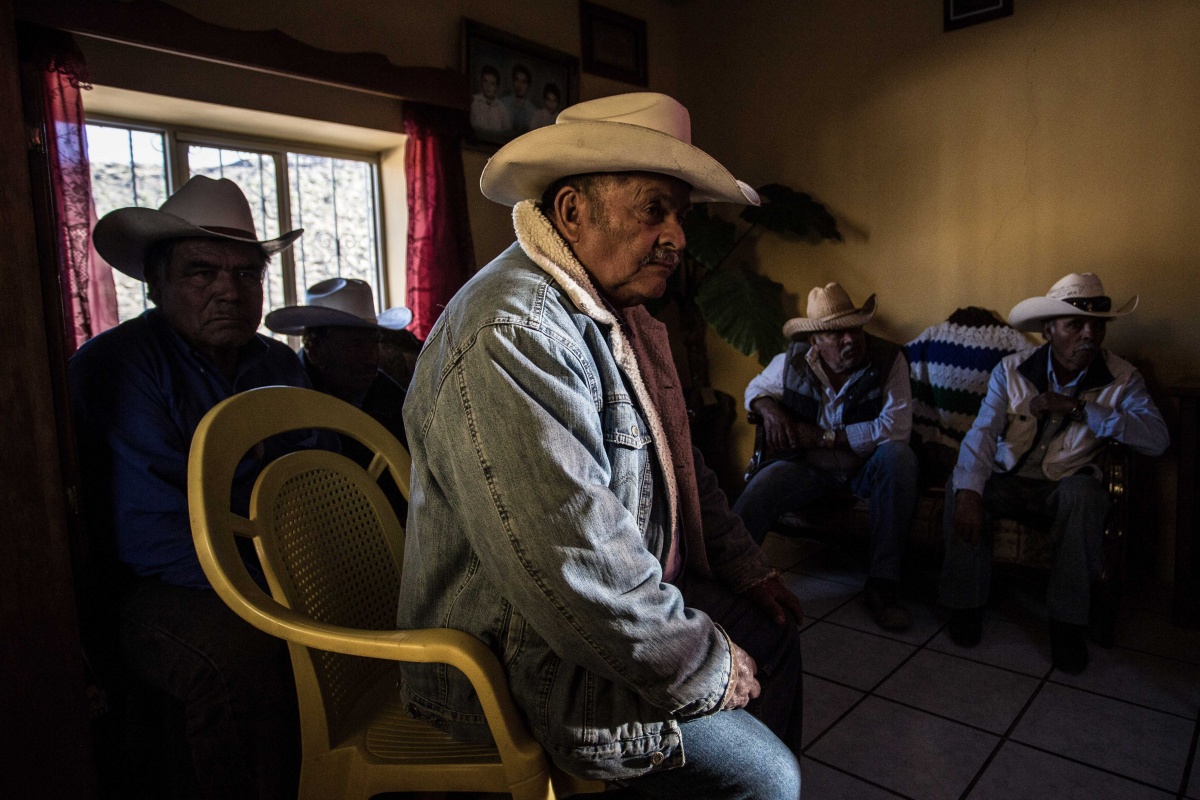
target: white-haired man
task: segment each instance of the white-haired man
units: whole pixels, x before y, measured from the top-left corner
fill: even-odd
[[[233,181],[195,176],[157,209],[132,207],[115,210],[96,223],[94,240],[97,251],[117,270],[144,282],[154,307],[85,343],[69,362],[69,380],[80,457],[89,539],[101,553],[110,549],[131,577],[113,589],[120,657],[130,672],[183,703],[196,780],[207,797],[272,798],[295,797],[299,763],[298,720],[286,646],[237,617],[212,590],[201,568],[192,540],[187,503],[187,462],[192,435],[207,410],[235,393],[267,385],[309,386],[299,359],[286,345],[255,333],[262,315],[264,273],[270,256],[290,246],[303,232],[299,229],[268,241],[259,241],[247,199]],[[244,512],[260,465],[287,451],[316,443],[312,436],[274,438],[243,462],[235,479],[233,504]]]
[[[513,696],[551,758],[569,774],[624,783],[633,796],[797,798],[799,782],[799,601],[781,585],[690,444],[686,412],[663,328],[641,304],[661,295],[686,243],[680,222],[693,201],[757,202],[757,194],[691,144],[688,111],[668,96],[640,92],[585,102],[563,111],[554,125],[532,131],[503,147],[488,164],[480,183],[485,196],[514,207],[517,242],[477,274],[447,306],[419,358],[405,411],[414,467],[399,621],[401,627],[445,626],[468,631],[488,643],[505,665]],[[466,739],[486,736],[477,699],[464,678],[433,666],[407,665],[402,687],[409,710]],[[758,719],[743,710],[757,698]]]
[[[1085,634],[1089,619],[1091,582],[1100,575],[1104,521],[1110,504],[1096,462],[1105,439],[1119,441],[1144,454],[1158,455],[1168,447],[1168,430],[1137,369],[1102,346],[1108,321],[1130,314],[1138,304],[1136,296],[1115,312],[1098,276],[1072,273],[1061,279],[1042,297],[1027,298],[1012,309],[1008,322],[1019,330],[1040,331],[1047,342],[1037,349],[1007,356],[992,371],[986,396],[974,424],[963,441],[948,493],[945,531],[946,553],[940,584],[940,602],[951,610],[949,634],[956,643],[969,647],[980,642],[992,560],[990,518],[1011,518],[1049,526],[1053,559],[1047,597],[1053,664],[1064,673],[1081,673],[1089,663]]]

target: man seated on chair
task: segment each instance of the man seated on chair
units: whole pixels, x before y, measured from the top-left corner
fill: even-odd
[[[690,142],[689,112],[664,94],[640,93],[588,101],[562,111],[557,123],[519,136],[492,156],[480,180],[485,197],[512,206],[517,242],[474,276],[446,307],[419,357],[404,414],[412,443],[413,481],[398,621],[401,628],[453,627],[476,635],[497,653],[534,735],[559,767],[574,776],[623,782],[635,796],[796,798],[799,794],[800,700],[799,602],[782,584],[737,517],[731,514],[711,472],[690,444],[686,410],[664,329],[641,304],[662,294],[686,244],[681,222],[693,201],[757,202],[757,194]],[[404,664],[402,688],[409,711],[465,740],[487,738],[479,702],[463,676],[440,666]]]
[[[384,330],[403,330],[412,320],[412,312],[404,306],[393,307],[376,316],[371,286],[363,280],[335,277],[314,284],[306,291],[306,305],[282,307],[269,313],[264,320],[265,327],[277,333],[302,336],[302,346],[299,355],[314,389],[336,397],[360,409],[378,421],[407,448],[402,412],[406,394],[404,389],[381,369],[381,335]],[[341,453],[367,467],[373,455],[369,449],[351,437],[341,437]],[[403,523],[408,505],[390,477],[383,484],[384,491]]]
[[[270,256],[290,246],[303,232],[298,230],[259,242],[248,201],[234,182],[195,176],[158,208],[121,208],[106,215],[94,228],[96,251],[119,271],[144,282],[154,307],[85,343],[69,362],[70,393],[76,426],[90,540],[114,542],[117,557],[134,576],[116,600],[121,659],[133,674],[184,703],[193,767],[204,796],[228,798],[294,798],[299,764],[298,720],[286,645],[241,620],[213,592],[201,568],[191,537],[187,498],[187,464],[192,435],[207,410],[234,393],[269,385],[309,386],[301,363],[286,345],[255,333],[262,315],[264,273]],[[235,480],[233,504],[244,512],[259,465],[287,450],[313,443],[310,436],[296,436],[266,443],[243,463]]]
[[[1007,356],[992,370],[986,398],[963,443],[947,494],[945,524],[946,553],[940,583],[940,602],[951,610],[949,633],[954,642],[969,648],[981,641],[983,608],[988,598],[992,556],[990,520],[1004,517],[1049,527],[1053,559],[1047,596],[1053,663],[1057,669],[1073,674],[1083,671],[1089,662],[1085,634],[1089,619],[1091,584],[1100,575],[1104,524],[1110,503],[1097,462],[1105,440],[1112,439],[1150,456],[1162,453],[1168,445],[1168,430],[1137,369],[1102,346],[1108,321],[1130,314],[1138,304],[1136,296],[1115,312],[1098,276],[1071,273],[1053,285],[1046,296],[1024,300],[1011,311],[1008,322],[1018,330],[1041,331],[1046,343],[1037,349]]]
[[[780,514],[799,510],[830,493],[847,488],[870,501],[870,564],[864,599],[877,624],[888,630],[904,630],[911,626],[911,616],[898,594],[901,557],[916,505],[917,459],[907,443],[913,426],[908,364],[899,346],[862,330],[877,310],[874,294],[858,309],[841,286],[832,282],[809,293],[806,317],[792,319],[783,327],[792,344],[749,383],[745,394],[746,408],[761,416],[765,445],[776,455],[754,475],[733,508],[760,544]]]

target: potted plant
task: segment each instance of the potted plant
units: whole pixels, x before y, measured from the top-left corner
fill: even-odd
[[[751,234],[763,230],[815,244],[825,240],[843,241],[833,216],[809,195],[779,184],[769,184],[758,189],[763,204],[745,207],[739,217],[744,226],[711,213],[706,204],[697,204],[683,222],[687,245],[678,270],[671,276],[666,294],[650,307],[657,316],[673,305],[678,313],[686,361],[682,366],[694,440],[718,475],[727,491],[733,490],[739,470],[731,471],[728,454],[728,442],[735,406],[732,398],[711,388],[705,335],[708,327],[744,355],[755,354],[764,366],[787,345],[781,330],[786,317],[783,306],[783,286],[753,271],[750,260],[732,258]]]

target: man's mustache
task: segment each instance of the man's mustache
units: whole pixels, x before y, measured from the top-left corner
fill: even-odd
[[[658,263],[668,266],[672,269],[677,268],[680,260],[680,255],[678,251],[670,248],[655,248],[642,260],[641,265],[644,266],[653,263]]]

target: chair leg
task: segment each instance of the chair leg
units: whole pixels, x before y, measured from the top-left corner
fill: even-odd
[[[543,771],[518,783],[510,784],[509,789],[514,800],[556,800],[556,795],[548,771]]]

